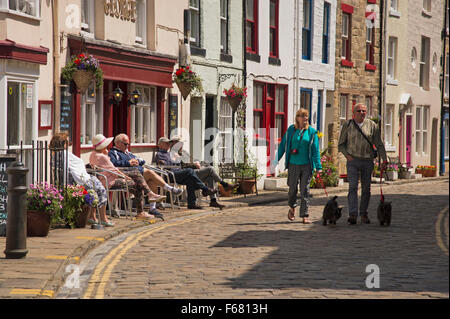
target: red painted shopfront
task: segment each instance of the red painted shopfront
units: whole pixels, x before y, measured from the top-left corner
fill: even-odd
[[[125,133],[130,136],[130,110],[128,101],[131,94],[128,90],[128,83],[156,86],[156,133],[158,138],[165,135],[165,115],[166,89],[172,87],[172,75],[174,66],[177,62],[176,58],[147,53],[136,50],[129,50],[124,47],[85,42],[80,38],[69,38],[69,47],[72,56],[81,53],[92,55],[99,60],[100,66],[104,74],[103,97],[103,135],[108,136],[114,136],[120,133]],[[74,95],[73,120],[73,136],[80,136],[80,115],[81,93],[77,91]],[[124,93],[121,101],[117,104],[112,103],[112,91],[119,86]],[[74,139],[73,152],[79,157],[81,149],[80,139]]]

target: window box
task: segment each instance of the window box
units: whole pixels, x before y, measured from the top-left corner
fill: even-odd
[[[281,66],[281,60],[277,58],[271,57],[268,58],[268,63],[272,65],[279,66]]]
[[[261,59],[260,55],[248,52],[246,54],[246,59],[254,62],[260,63]]]
[[[206,50],[204,49],[193,46],[190,47],[191,53],[191,55],[197,56],[206,57]]]
[[[366,63],[365,66],[365,70],[368,71],[374,71],[376,70],[376,66],[368,63]]]
[[[341,61],[341,65],[347,67],[353,67],[354,65],[355,64],[351,61],[345,60],[347,59],[342,59]]]
[[[220,56],[220,60],[224,62],[231,63],[233,62],[233,58],[232,55],[227,54],[223,53],[221,53]]]
[[[401,13],[391,8],[390,7],[389,15],[390,17],[394,17],[399,18],[401,17]]]

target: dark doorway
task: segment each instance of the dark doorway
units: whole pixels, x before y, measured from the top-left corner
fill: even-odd
[[[215,97],[213,96],[206,96],[206,101],[205,122],[205,138],[204,142],[205,150],[209,149],[205,146],[209,143],[213,141],[214,137],[215,136],[210,136],[209,132],[212,130],[207,130],[215,127],[214,123],[215,107]],[[212,162],[213,154],[213,148],[209,148],[211,149],[210,154],[205,153],[204,157],[204,161],[207,162]]]

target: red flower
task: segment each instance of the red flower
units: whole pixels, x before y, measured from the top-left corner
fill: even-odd
[[[179,76],[183,73],[182,72],[180,69],[176,71],[176,75]]]

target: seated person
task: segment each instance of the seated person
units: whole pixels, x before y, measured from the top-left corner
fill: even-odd
[[[171,152],[170,151],[172,162],[181,164],[181,167],[189,167],[193,168],[199,178],[209,187],[213,189],[217,189],[217,183],[221,183],[225,190],[229,190],[235,187],[222,180],[212,166],[201,166],[200,162],[197,161],[192,164],[186,164],[189,160],[189,154],[183,150],[183,144],[179,136],[174,136],[170,141],[169,145]],[[223,209],[225,206],[217,202],[217,198],[216,194],[212,194],[214,195],[210,195],[210,207],[217,207]]]
[[[69,177],[69,184],[75,184],[82,185],[85,189],[89,190],[93,189],[97,193],[99,201],[98,205],[101,224],[108,227],[115,226],[112,222],[108,220],[106,213],[107,196],[105,188],[96,176],[91,175],[87,173],[83,160],[70,152],[67,152],[69,157],[63,156],[64,166],[67,158]],[[50,142],[49,147],[52,149],[64,148],[66,144],[70,146],[68,135],[62,132],[54,134]],[[88,223],[93,224],[97,224],[99,220],[97,220],[94,207],[90,207],[88,218]]]
[[[204,184],[199,178],[192,168],[181,168],[178,163],[174,163],[171,158],[169,152],[170,144],[170,140],[165,137],[161,137],[158,142],[159,149],[155,157],[157,165],[176,166],[176,167],[170,169],[173,173],[177,183],[182,184],[187,186],[187,193],[188,209],[202,209],[202,207],[196,204],[196,199],[195,190],[202,189],[203,196],[213,195],[217,193],[217,190],[211,189]]]
[[[167,184],[162,177],[152,170],[144,167],[145,161],[127,150],[130,144],[129,137],[125,134],[118,134],[114,140],[114,147],[107,153],[115,167],[128,167],[135,168],[143,175],[146,182],[154,194],[157,192],[157,186],[162,187],[164,190],[172,192],[175,196],[182,195],[183,189],[173,187]],[[156,209],[156,204],[154,201],[150,203],[151,212]],[[129,172],[125,171],[126,175]],[[150,200],[153,199],[149,197]]]
[[[109,188],[122,188],[126,186],[126,184],[135,197],[137,205],[137,212],[136,219],[144,219],[158,217],[163,219],[163,216],[156,210],[150,211],[151,214],[144,212],[142,198],[146,196],[154,197],[155,196],[148,186],[143,176],[136,170],[130,171],[129,174],[125,174],[115,167],[108,156],[107,146],[112,142],[113,137],[107,138],[101,134],[95,135],[92,141],[94,149],[90,156],[90,164],[96,167],[103,168],[114,172],[115,174],[105,171],[101,172],[107,179]],[[105,185],[106,182],[104,178],[100,178]],[[123,177],[119,178],[116,174]]]

